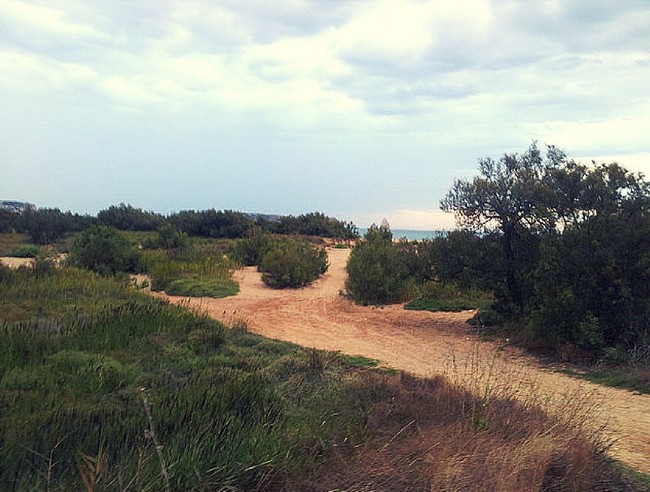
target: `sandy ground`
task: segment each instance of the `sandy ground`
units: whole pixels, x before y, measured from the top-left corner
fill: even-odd
[[[244,321],[250,330],[272,338],[289,341],[308,347],[331,350],[378,359],[382,364],[423,376],[445,374],[475,391],[482,391],[486,385],[505,387],[509,393],[515,392],[528,402],[534,394],[537,402],[564,414],[576,411],[574,401],[577,394],[599,404],[599,413],[588,420],[595,428],[606,423],[610,434],[616,441],[611,451],[612,455],[638,470],[650,474],[650,395],[638,395],[627,391],[597,386],[548,369],[513,347],[493,342],[481,342],[465,322],[473,313],[434,313],[403,310],[401,304],[380,308],[356,306],[340,295],[345,283],[345,266],[350,250],[329,249],[330,267],[327,273],[310,287],[298,290],[273,290],[264,286],[254,268],[248,268],[239,273],[241,292],[236,296],[222,299],[169,297],[172,302],[182,302],[204,311],[228,325]]]
[[[5,257],[0,257],[0,263],[11,268],[17,268],[24,265],[31,266],[34,260],[31,258],[27,258]]]

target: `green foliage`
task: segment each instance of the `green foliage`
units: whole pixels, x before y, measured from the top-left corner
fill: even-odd
[[[40,246],[32,245],[24,245],[14,250],[11,256],[21,258],[34,258],[38,256],[41,250]]]
[[[392,233],[386,226],[377,227],[373,225],[351,253],[347,266],[348,278],[346,285],[347,291],[355,301],[364,304],[383,304],[403,301],[414,295],[415,281],[410,271],[406,260],[406,256],[392,240]]]
[[[246,217],[243,213],[228,210],[224,211],[218,211],[214,209],[200,211],[186,210],[170,215],[168,218],[169,223],[177,229],[191,236],[197,236],[215,238],[237,238],[245,236],[252,225],[252,221]]]
[[[416,310],[441,311],[449,311],[456,312],[465,310],[484,309],[488,309],[493,301],[492,294],[473,288],[464,289],[453,283],[430,281],[423,286],[421,296],[405,305],[405,309]]]
[[[0,233],[0,256],[10,256],[17,250],[25,246],[33,246],[33,244],[30,240],[30,238],[27,234],[10,232],[12,233]]]
[[[254,266],[259,264],[262,257],[272,248],[272,241],[270,235],[263,232],[260,226],[253,226],[245,238],[238,240],[234,250],[234,256],[246,266]]]
[[[195,249],[168,251],[164,250],[150,251],[143,252],[142,259],[143,269],[152,276],[151,288],[155,291],[164,291],[168,294],[197,297],[213,297],[218,298],[236,294],[240,290],[237,282],[233,280],[232,276],[238,265],[225,256],[211,253],[206,249],[195,244]]]
[[[359,443],[365,431],[364,416],[373,402],[359,402],[348,388],[354,377],[338,357],[265,339],[242,331],[226,331],[217,322],[123,288],[116,282],[81,270],[61,268],[38,277],[29,269],[14,271],[1,268],[0,297],[0,448],[0,489],[77,490],[84,488],[78,465],[81,455],[102,457],[101,488],[133,480],[144,490],[162,490],[164,485],[153,441],[144,429],[149,428],[142,398],[142,387],[150,404],[153,431],[163,446],[163,457],[168,466],[171,489],[218,490],[230,487],[246,490],[283,489],[282,482],[301,480],[328,453],[347,443]]]
[[[75,268],[58,268],[37,276],[31,269],[0,270],[0,490],[165,490],[168,483],[170,490],[291,490],[332,489],[344,483],[330,469],[348,461],[368,485],[368,472],[357,465],[375,448],[381,457],[396,454],[400,446],[409,450],[407,474],[433,450],[448,448],[424,440],[422,454],[405,439],[421,440],[419,429],[436,430],[452,445],[450,454],[437,456],[432,462],[446,464],[460,454],[478,459],[503,440],[515,447],[512,456],[496,448],[494,462],[517,462],[541,434],[545,450],[552,444],[555,462],[570,462],[561,472],[575,474],[586,491],[601,476],[590,471],[602,458],[594,444],[582,454],[570,451],[585,440],[571,432],[568,451],[555,446],[558,434],[567,435],[567,429],[541,412],[525,411],[513,402],[491,399],[480,415],[485,429],[470,435],[468,408],[476,408],[482,402],[441,379],[419,380],[407,375],[380,373],[363,367],[375,364],[371,360],[303,349],[291,344],[265,339],[240,329],[228,331],[216,321],[125,288],[114,279]],[[493,441],[480,443],[480,454],[465,446],[466,442],[491,435]],[[595,458],[582,466],[590,473],[575,472],[574,462]],[[462,484],[471,483],[472,472],[469,468]],[[550,470],[555,478],[560,472],[555,464]],[[334,484],[323,487],[328,476]],[[530,462],[523,464],[528,477]],[[372,484],[389,482],[373,478]],[[511,421],[519,422],[514,433]]]
[[[197,275],[187,275],[171,281],[164,290],[167,294],[171,295],[195,297],[204,297],[221,298],[236,295],[239,291],[239,286],[234,280],[215,277],[216,278],[207,278]]]
[[[184,248],[189,246],[190,240],[187,234],[183,232],[179,232],[175,227],[170,224],[165,224],[157,230],[156,236],[153,238],[147,238],[142,244],[144,248],[151,249],[161,248],[164,249],[171,249]]]
[[[81,233],[74,243],[69,258],[71,264],[92,270],[105,275],[113,275],[119,272],[137,272],[140,263],[138,250],[123,236],[115,228],[104,226],[94,226]]]
[[[558,350],[568,345],[595,355],[605,347],[634,347],[649,334],[647,326],[640,321],[650,314],[650,183],[616,164],[595,164],[588,166],[568,160],[564,153],[549,146],[545,158],[534,144],[523,154],[505,155],[498,161],[484,159],[479,162],[480,175],[472,180],[457,180],[441,204],[444,210],[455,212],[467,235],[472,231],[481,233],[470,240],[482,262],[478,269],[468,253],[454,253],[463,250],[462,244],[452,245],[451,235],[433,248],[431,257],[436,259],[433,269],[443,281],[454,277],[467,286],[468,273],[479,281],[474,284],[482,289],[491,286],[496,298],[494,308],[506,317],[521,321],[549,346]]]
[[[592,382],[606,386],[619,388],[623,388],[638,392],[642,394],[650,394],[650,367],[641,368],[624,365],[622,360],[612,361],[613,366],[602,365],[589,368],[583,371],[565,370],[563,372],[577,378],[585,379]]]
[[[88,216],[82,216],[68,212],[65,213],[58,209],[28,209],[19,215],[15,228],[17,232],[23,232],[29,234],[34,243],[43,245],[51,243],[62,237],[68,233],[82,231],[88,227],[93,223],[93,219]]]
[[[128,204],[121,203],[120,205],[112,205],[107,209],[101,210],[97,216],[97,223],[101,225],[113,227],[120,230],[137,231],[154,231],[164,226],[166,220],[162,215],[136,208]]]
[[[265,284],[273,288],[295,288],[307,286],[327,271],[328,265],[327,252],[322,248],[318,248],[304,240],[288,238],[274,241],[269,250],[261,258],[257,269],[263,273],[262,279]]]
[[[281,234],[286,234],[312,236],[343,239],[355,239],[359,237],[357,228],[350,222],[344,222],[334,218],[325,216],[323,213],[315,212],[296,216],[282,216],[275,222],[271,223],[267,222],[265,226],[269,231]]]
[[[0,234],[8,234],[16,231],[17,230],[20,217],[19,213],[15,211],[2,208],[0,208]]]

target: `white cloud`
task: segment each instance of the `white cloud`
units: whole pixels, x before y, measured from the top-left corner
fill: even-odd
[[[647,146],[645,139],[650,132],[650,116],[645,115],[618,117],[605,120],[585,121],[573,121],[569,120],[547,121],[540,124],[531,125],[531,130],[536,137],[545,142],[565,148],[581,149],[593,149],[599,153],[617,151],[621,149],[628,149],[632,151],[645,150]]]
[[[41,92],[51,92],[55,90],[66,90],[73,89],[90,84],[96,79],[97,75],[91,68],[82,64],[59,62],[37,54],[32,54],[16,51],[5,50],[0,52],[0,73],[12,75],[0,78],[0,87],[20,93]]]
[[[356,213],[351,214],[353,222],[362,227],[367,227],[373,224],[380,225],[385,218],[387,220],[392,230],[418,230],[425,231],[450,230],[455,227],[454,215],[435,209],[399,209],[384,212]]]
[[[475,158],[525,148],[535,138],[581,155],[612,155],[648,152],[650,56],[650,7],[643,1],[617,3],[595,0],[588,8],[576,0],[532,1],[510,0],[394,0],[352,1],[281,0],[277,2],[225,0],[143,0],[113,3],[70,0],[27,1],[0,0],[0,97],[17,135],[33,132],[22,108],[28,106],[55,122],[63,115],[72,127],[90,111],[119,126],[125,112],[140,117],[128,120],[135,139],[142,135],[142,153],[133,152],[133,161],[151,159],[146,136],[152,127],[182,128],[192,135],[178,141],[206,152],[204,162],[219,161],[224,146],[244,168],[284,169],[288,156],[301,163],[303,155],[336,173],[349,176],[377,175],[349,196],[368,212],[386,207],[388,219],[404,229],[442,218],[429,210],[439,197],[426,197],[425,187],[414,176],[436,181],[432,185],[438,192],[452,173],[450,162],[462,173],[475,166]],[[415,200],[389,198],[391,187],[398,194],[416,194],[424,212],[418,212]],[[326,187],[316,178],[312,185],[324,195],[338,186],[333,178]],[[270,154],[249,149],[277,146],[282,149]]]
[[[574,157],[575,160],[583,163],[587,163],[594,161],[597,163],[617,163],[630,171],[635,172],[642,173],[647,180],[650,176],[650,152],[645,152],[633,153],[605,154],[598,154],[587,156],[578,156]]]
[[[90,25],[82,23],[73,19],[63,11],[52,7],[45,7],[15,0],[0,2],[0,10],[4,17],[4,22],[16,30],[9,35],[25,35],[24,30],[29,32],[29,39],[36,43],[41,44],[49,43],[54,44],[64,41],[67,43],[88,40],[102,40],[107,38],[101,31]]]

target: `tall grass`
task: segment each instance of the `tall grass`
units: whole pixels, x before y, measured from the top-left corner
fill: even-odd
[[[337,354],[304,349],[250,334],[243,323],[231,331],[200,313],[167,304],[86,271],[64,268],[45,272],[0,270],[0,490],[254,490],[597,490],[605,484],[622,489],[623,479],[607,464],[599,438],[533,407],[495,393],[472,395],[442,378],[423,380],[356,366]]]
[[[240,266],[225,255],[201,255],[191,250],[180,251],[152,250],[143,253],[143,264],[145,269],[152,277],[151,289],[155,291],[164,291],[171,295],[183,295],[197,297],[205,296],[214,297],[223,297],[236,294],[240,288],[233,278],[233,273]]]
[[[60,268],[40,276],[27,269],[12,271],[2,268],[0,350],[0,480],[1,490],[75,490],[88,483],[105,490],[139,489],[162,490],[167,479],[173,490],[216,490],[229,486],[260,490],[279,481],[300,462],[317,459],[318,453],[303,453],[304,447],[313,448],[314,429],[322,429],[318,378],[300,395],[301,407],[290,397],[295,391],[294,382],[306,373],[324,374],[325,368],[314,369],[314,357],[291,345],[268,341],[241,330],[229,332],[212,319],[123,288],[119,283],[81,270]],[[164,479],[156,443],[151,438],[154,429],[170,476]],[[145,388],[152,419],[150,425],[141,400]],[[327,393],[334,399],[337,393],[332,387]]]

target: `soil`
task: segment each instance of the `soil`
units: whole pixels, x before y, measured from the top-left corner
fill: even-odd
[[[3,257],[0,257],[0,264],[7,266],[11,268],[17,268],[21,266],[30,266],[33,264],[34,260],[31,258],[4,257]]]
[[[602,387],[558,372],[527,355],[505,341],[482,341],[466,321],[474,312],[438,313],[404,310],[402,305],[379,307],[362,307],[341,296],[346,278],[345,265],[350,251],[346,249],[329,249],[330,266],[328,272],[311,286],[297,290],[274,290],[265,286],[255,268],[247,268],[238,273],[241,290],[237,296],[222,299],[170,297],[161,295],[176,303],[182,303],[206,312],[229,326],[244,322],[250,330],[268,337],[292,342],[307,347],[329,350],[376,359],[383,365],[426,377],[443,373],[473,391],[513,395],[525,402],[544,407],[578,423],[587,423],[584,432],[596,431],[605,425],[608,437],[615,440],[610,450],[612,456],[639,471],[650,474],[650,395],[640,395],[624,390]]]

